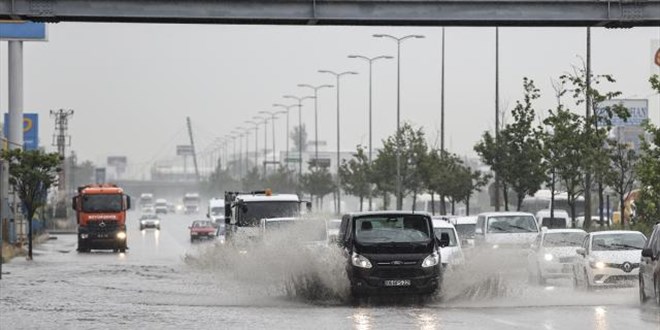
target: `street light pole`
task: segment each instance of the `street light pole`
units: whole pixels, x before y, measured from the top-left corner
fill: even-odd
[[[302,174],[302,117],[301,113],[302,105],[303,100],[315,98],[314,96],[309,96],[299,97],[291,95],[285,95],[284,98],[296,100],[298,102],[297,107],[298,105],[298,116],[299,122],[298,141],[299,163],[298,183],[300,182]]]
[[[425,37],[422,35],[408,35],[401,37],[397,37],[386,34],[374,34],[373,37],[380,38],[385,38],[393,40],[397,43],[397,125],[397,129],[396,133],[398,137],[400,130],[400,61],[401,56],[400,54],[402,42],[412,38],[416,38],[420,39]],[[396,181],[397,209],[402,210],[402,196],[401,163],[399,146],[397,142],[396,163],[396,169],[397,175]]]
[[[372,164],[372,150],[373,152],[372,143],[372,79],[373,63],[378,60],[385,59],[391,59],[394,57],[384,55],[373,57],[368,57],[360,55],[349,55],[348,58],[361,59],[367,61],[369,65],[369,120],[369,163]],[[372,209],[372,197],[370,191],[369,196],[369,211],[373,210]]]
[[[352,71],[336,72],[328,70],[319,70],[318,73],[325,73],[333,75],[336,79],[336,106],[337,128],[337,147],[336,158],[337,173],[336,177],[337,193],[336,191],[337,199],[337,203],[336,208],[337,214],[341,214],[341,186],[340,188],[341,180],[339,175],[340,159],[340,78],[345,75],[356,75],[359,73]]]
[[[286,111],[286,159],[284,163],[288,169],[289,149],[289,129],[290,131],[289,124],[289,111],[292,107],[296,107],[298,105],[294,104],[290,105],[278,104],[273,104],[274,107],[280,107],[285,109]]]
[[[318,152],[318,143],[319,139],[318,132],[318,91],[323,88],[331,88],[335,86],[329,84],[315,86],[308,84],[298,84],[299,87],[311,88],[314,92],[314,109],[315,143],[315,159],[314,164],[315,170],[318,170],[318,159],[319,161]]]
[[[258,128],[259,122],[255,120],[259,120],[262,118],[258,116],[254,116],[256,117],[253,117],[254,120],[245,121],[247,122],[246,123],[254,125],[255,137],[255,146],[254,165],[258,170]]]
[[[275,158],[275,120],[277,115],[286,113],[286,111],[272,111],[274,112],[268,111],[261,111],[258,113],[268,115],[271,117],[272,125],[272,141],[273,151],[272,162],[274,165],[276,161]]]

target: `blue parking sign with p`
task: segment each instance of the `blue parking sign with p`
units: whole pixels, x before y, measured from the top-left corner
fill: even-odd
[[[34,150],[38,149],[39,144],[38,125],[38,113],[23,113],[23,128],[24,150]],[[8,113],[4,113],[4,124],[3,131],[5,136],[8,137],[9,127],[9,118]]]

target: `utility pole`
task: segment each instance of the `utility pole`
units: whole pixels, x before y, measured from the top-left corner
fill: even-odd
[[[499,139],[499,127],[500,123],[499,120],[500,116],[499,111],[499,30],[497,26],[495,29],[495,96],[495,142],[497,146]],[[500,211],[500,186],[499,175],[495,172],[495,211]]]
[[[194,142],[192,129],[190,117],[187,117],[186,120],[187,120],[187,124],[190,141],[192,152],[193,162],[195,171],[196,181],[198,183],[200,182],[200,178],[197,160],[197,156],[195,150],[195,146]]]
[[[585,101],[586,110],[585,108],[586,116],[585,114],[587,128],[586,133],[590,136],[592,133],[590,120],[591,116],[591,81],[591,32],[590,27],[587,27],[586,36],[586,71],[585,75],[586,87],[585,95],[586,103]],[[584,211],[584,221],[582,225],[589,226],[591,222],[591,175],[590,171],[586,171],[585,176],[585,185],[584,196],[585,200]],[[572,219],[576,219],[574,215],[571,215]],[[624,219],[623,214],[621,216],[622,222]],[[572,227],[576,227],[574,223]]]
[[[69,170],[66,159],[66,147],[70,146],[71,138],[68,134],[68,125],[69,119],[74,115],[74,110],[68,109],[60,109],[58,110],[51,110],[50,115],[55,119],[55,133],[53,137],[52,145],[57,147],[58,153],[63,161],[64,167],[63,171],[60,171],[58,181],[59,183],[58,187],[60,192],[68,191],[67,178],[69,174]],[[60,196],[62,200],[66,196]]]

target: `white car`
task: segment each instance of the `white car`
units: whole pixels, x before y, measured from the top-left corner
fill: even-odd
[[[581,286],[589,289],[593,287],[632,285],[638,281],[638,276],[642,249],[647,238],[639,231],[602,231],[591,233],[585,238],[581,248],[577,249],[577,260],[574,266],[574,285],[577,287]]]
[[[576,260],[576,250],[581,247],[584,240],[588,234],[583,230],[579,229],[552,229],[548,230],[544,227],[531,247],[528,256],[527,265],[530,282],[535,282],[541,285],[545,284],[546,279],[551,278],[572,278],[573,274],[573,265]]]
[[[525,251],[536,238],[539,233],[539,226],[533,214],[522,212],[489,212],[479,214],[477,218],[477,224],[475,230],[475,242],[477,246],[486,247],[495,249],[510,248]]]
[[[541,227],[545,227],[549,229],[570,228],[572,224],[572,221],[567,211],[559,209],[555,209],[552,219],[551,217],[551,212],[548,208],[537,212],[536,217]]]
[[[437,238],[440,239],[442,233],[447,233],[449,236],[449,245],[440,248],[441,256],[441,262],[444,269],[453,267],[464,264],[464,256],[461,247],[461,243],[458,237],[456,229],[452,224],[445,220],[439,219],[436,217],[432,217],[433,221],[434,233]]]
[[[139,222],[140,231],[146,228],[154,228],[158,230],[160,230],[160,218],[155,214],[144,214],[140,217]]]
[[[475,238],[475,230],[477,222],[477,216],[462,216],[449,220],[454,226],[458,234],[461,244],[462,248],[471,247],[475,246],[474,236]]]

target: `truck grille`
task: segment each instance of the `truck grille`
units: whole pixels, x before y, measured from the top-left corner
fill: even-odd
[[[102,233],[113,233],[119,230],[119,226],[116,220],[100,220],[98,221],[91,221],[89,222],[87,227],[89,232]]]

